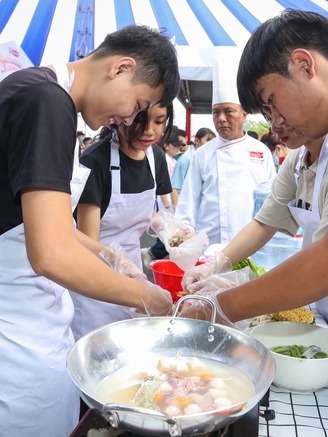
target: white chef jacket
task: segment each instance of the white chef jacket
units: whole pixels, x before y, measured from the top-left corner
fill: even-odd
[[[228,243],[247,224],[252,220],[253,206],[253,193],[256,186],[260,183],[274,177],[276,173],[272,164],[272,158],[270,150],[265,145],[246,134],[237,140],[227,141],[217,137],[207,143],[197,150],[194,154],[181,191],[175,217],[180,221],[192,224],[195,228],[196,232],[205,231],[209,238],[209,244]]]

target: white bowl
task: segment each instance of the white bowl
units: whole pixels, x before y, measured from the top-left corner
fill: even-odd
[[[276,362],[276,374],[273,381],[274,385],[287,391],[299,393],[313,392],[328,385],[328,358],[314,359],[305,359],[290,357],[270,351]],[[262,324],[255,327],[251,330],[251,335],[262,343],[269,349],[280,346],[302,345],[307,347],[314,344],[320,346],[322,351],[328,353],[328,329],[323,327],[303,323],[291,322],[272,322]]]

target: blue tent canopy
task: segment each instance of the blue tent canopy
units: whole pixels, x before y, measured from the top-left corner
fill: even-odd
[[[182,93],[179,97],[187,105],[192,105],[194,113],[206,113],[210,111],[212,70],[213,57],[219,53],[220,47],[243,47],[251,34],[262,22],[288,7],[317,12],[328,17],[328,2],[323,0],[201,0],[20,0],[1,0],[0,5],[0,43],[13,40],[21,46],[34,65],[45,65],[55,62],[67,62],[81,57],[93,50],[104,38],[107,34],[130,24],[139,23],[162,29],[175,41],[178,53],[180,73],[183,83]]]

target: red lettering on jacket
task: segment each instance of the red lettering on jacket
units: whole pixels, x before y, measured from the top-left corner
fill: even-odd
[[[256,158],[263,159],[264,156],[262,151],[250,151],[249,154],[251,158]]]

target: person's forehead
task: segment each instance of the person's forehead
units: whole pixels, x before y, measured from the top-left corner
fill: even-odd
[[[152,108],[156,106],[162,97],[163,95],[163,87],[164,86],[160,85],[156,87],[151,87],[147,84],[143,83],[132,84],[130,83],[130,87],[129,94],[134,95],[135,99],[141,102],[144,109]]]
[[[224,102],[222,103],[218,103],[213,105],[212,109],[213,111],[216,110],[220,111],[231,108],[237,110],[241,108],[241,106],[237,103],[228,102]]]
[[[148,112],[149,116],[156,117],[167,116],[167,107],[161,107],[160,104],[156,103],[156,104],[148,109]]]
[[[274,92],[280,91],[286,86],[288,86],[288,84],[291,79],[281,75],[274,73],[270,73],[270,74],[263,76],[259,79],[257,81],[255,85],[255,92],[259,100],[264,103],[268,97],[267,94],[276,93]]]

